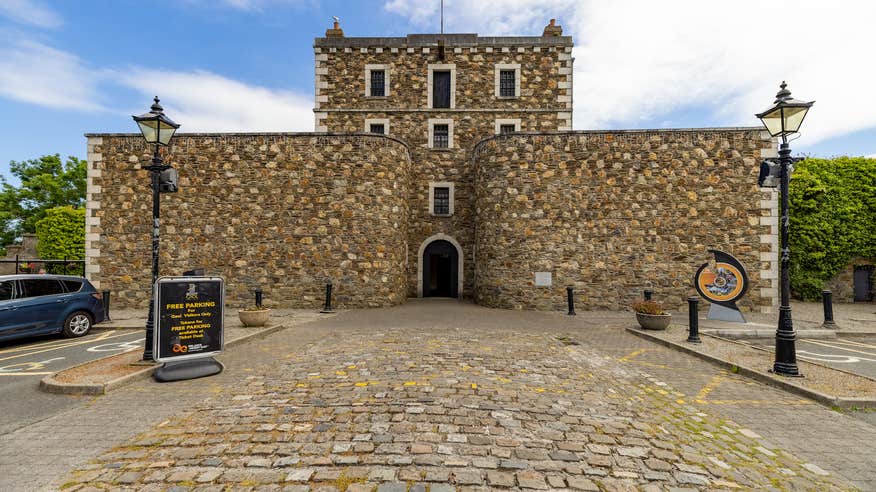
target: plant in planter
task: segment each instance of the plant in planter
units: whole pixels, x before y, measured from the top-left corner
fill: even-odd
[[[268,308],[261,308],[253,306],[241,309],[238,314],[243,326],[252,327],[264,326],[269,319],[271,310]]]
[[[634,302],[632,307],[636,314],[637,321],[643,329],[660,330],[665,330],[669,325],[671,321],[671,314],[664,311],[662,305],[656,301],[648,300]]]

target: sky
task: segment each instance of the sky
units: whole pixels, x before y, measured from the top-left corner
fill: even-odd
[[[347,36],[403,36],[409,33],[439,32],[439,0],[183,0],[156,2],[137,0],[0,0],[0,65],[0,174],[9,178],[9,162],[33,159],[49,153],[86,158],[86,132],[137,132],[130,115],[148,111],[152,97],[158,94],[168,116],[182,125],[180,132],[231,131],[313,131],[313,38],[322,36],[337,15]],[[771,106],[781,81],[786,79],[795,98],[816,101],[792,147],[795,154],[829,157],[837,155],[876,156],[876,98],[872,93],[874,77],[872,26],[876,15],[876,3],[869,0],[832,1],[690,0],[445,0],[445,31],[486,35],[540,35],[549,18],[555,18],[575,43],[573,129],[675,128],[760,125],[754,114]]]

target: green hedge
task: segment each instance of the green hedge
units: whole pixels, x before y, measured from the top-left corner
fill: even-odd
[[[818,300],[826,282],[838,273],[855,257],[876,258],[876,159],[840,157],[832,159],[821,159],[809,158],[799,162],[795,166],[790,187],[790,205],[791,287],[795,296],[811,300]]]
[[[84,259],[85,247],[85,210],[81,208],[75,209],[69,206],[47,209],[45,217],[36,222],[36,233],[38,241],[37,248],[40,258],[45,259]],[[48,265],[46,269],[49,273],[67,273],[66,265]]]

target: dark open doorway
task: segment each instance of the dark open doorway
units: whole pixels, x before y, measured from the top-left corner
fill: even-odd
[[[454,245],[444,240],[436,240],[429,244],[424,251],[423,256],[423,297],[458,297],[458,253]]]
[[[872,277],[873,269],[873,265],[867,265],[863,266],[856,266],[854,270],[853,282],[854,292],[854,302],[868,302],[873,300]]]

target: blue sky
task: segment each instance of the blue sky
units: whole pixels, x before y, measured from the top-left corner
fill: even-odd
[[[347,36],[402,36],[408,33],[438,31],[438,0],[179,0],[171,2],[97,1],[0,0],[0,68],[0,172],[8,177],[8,163],[54,153],[85,158],[85,132],[136,132],[131,115],[147,111],[153,95],[159,95],[168,115],[183,125],[181,131],[311,131],[313,127],[313,37],[322,36],[336,14]],[[871,58],[870,24],[876,16],[876,2],[848,1],[841,10],[828,1],[727,2],[622,0],[607,2],[578,0],[446,0],[446,32],[477,32],[483,35],[537,35],[552,16],[576,39],[574,129],[751,126],[759,124],[752,114],[770,105],[782,79],[787,79],[796,97],[817,101],[793,150],[813,155],[876,155],[876,100],[869,90],[876,71],[862,61]],[[767,42],[785,37],[766,26],[782,17],[786,26],[803,25],[803,35],[777,47]]]

